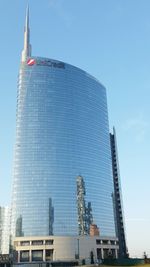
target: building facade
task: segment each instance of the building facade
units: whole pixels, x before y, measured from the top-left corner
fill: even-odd
[[[110,133],[110,141],[111,145],[112,161],[113,176],[114,186],[114,197],[113,195],[114,203],[114,209],[115,217],[116,231],[119,243],[119,252],[118,256],[121,258],[125,258],[128,257],[127,247],[126,243],[125,228],[124,223],[123,206],[121,189],[120,176],[119,164],[118,157],[117,145],[115,128],[113,128],[113,134]]]
[[[72,238],[72,240],[83,237],[95,238],[94,235],[105,237],[107,240],[112,239],[117,243],[113,202],[114,188],[113,181],[107,107],[106,89],[101,83],[88,73],[74,66],[57,60],[40,57],[31,56],[31,51],[29,25],[29,12],[27,12],[24,36],[24,48],[22,55],[18,83],[17,108],[16,137],[13,180],[11,224],[11,236],[12,240],[18,240],[22,242],[26,237],[29,242],[31,237],[48,236],[55,238]],[[94,230],[92,230],[93,236],[90,236],[91,227],[93,224]]]
[[[9,241],[10,235],[10,208],[8,207],[0,207],[0,254],[9,254],[9,243],[10,239]]]
[[[84,263],[90,264],[92,260],[95,262],[100,262],[101,259],[105,259],[109,257],[114,258],[118,258],[118,248],[119,248],[117,239],[113,237],[112,238],[95,236],[92,237],[83,235],[85,236],[80,236],[68,237],[64,236],[62,237],[54,236],[40,237],[42,236],[36,237],[19,237],[15,238],[14,243],[17,252],[17,256],[16,260],[18,263],[49,262],[55,262],[60,261],[66,262],[71,261],[77,264],[78,259],[80,263],[86,262]]]
[[[115,236],[112,194],[113,190],[113,184],[111,170],[110,149],[108,129],[108,124],[106,94],[105,88],[93,78],[83,71],[65,63],[49,59],[33,57],[34,65],[30,66],[27,62],[23,62],[20,69],[18,94],[16,146],[15,151],[13,195],[12,210],[12,229],[15,236],[30,236],[43,235],[73,235],[78,234],[77,180],[77,178],[81,173],[84,180],[84,185],[86,193],[84,197],[84,201],[91,204],[91,211],[94,223],[98,225],[102,234],[110,236]]]

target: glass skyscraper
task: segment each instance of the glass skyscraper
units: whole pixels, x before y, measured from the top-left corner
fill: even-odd
[[[16,129],[16,139],[14,163],[12,203],[11,228],[11,236],[41,236],[54,235],[61,236],[88,235],[90,224],[96,224],[101,234],[105,236],[116,236],[115,229],[113,205],[113,195],[114,191],[113,184],[107,108],[106,90],[102,84],[93,77],[84,71],[78,68],[60,61],[39,57],[32,57],[31,52],[29,28],[29,18],[27,13],[25,29],[25,40],[18,80],[17,114]]]

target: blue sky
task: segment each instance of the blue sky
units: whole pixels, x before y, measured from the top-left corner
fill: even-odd
[[[32,54],[61,60],[79,67],[87,71],[101,81],[107,89],[110,130],[113,125],[116,127],[119,155],[122,190],[123,196],[127,238],[130,255],[140,257],[145,250],[150,256],[150,214],[149,210],[150,196],[149,192],[150,188],[150,144],[149,140],[150,132],[150,122],[149,118],[150,110],[150,17],[150,0],[74,0],[29,0],[30,10],[31,41],[33,50]],[[15,124],[17,80],[21,51],[23,47],[23,33],[25,16],[25,12],[27,1],[23,0],[0,0],[0,34],[1,38],[0,45],[1,56],[0,73],[0,123],[1,127],[0,132],[0,205],[4,205],[9,204],[11,187],[13,150],[15,139]]]

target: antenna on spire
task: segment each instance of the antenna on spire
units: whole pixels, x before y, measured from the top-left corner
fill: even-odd
[[[25,27],[27,30],[29,27],[29,4],[27,4],[26,12],[26,16]]]
[[[30,35],[29,20],[29,5],[27,5],[26,12],[25,26],[24,29],[24,47],[22,53],[22,60],[23,62],[27,60],[27,58],[31,56],[31,50],[30,39]]]

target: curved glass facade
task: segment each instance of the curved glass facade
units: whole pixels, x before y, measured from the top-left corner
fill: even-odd
[[[95,223],[99,228],[100,234],[108,236],[115,236],[115,231],[112,196],[113,186],[108,121],[106,94],[105,88],[94,78],[87,73],[80,69],[62,62],[45,58],[33,57],[26,62],[21,64],[18,83],[17,116],[16,144],[15,149],[13,189],[12,198],[12,236],[65,235],[89,234],[88,223]],[[82,224],[85,231],[82,231]]]

